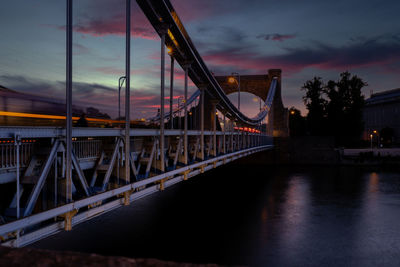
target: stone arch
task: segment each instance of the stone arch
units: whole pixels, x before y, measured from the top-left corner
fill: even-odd
[[[277,69],[270,69],[267,75],[240,75],[240,86],[241,92],[245,92],[250,93],[261,98],[261,99],[265,101],[267,97],[271,82],[273,77],[278,77],[278,87],[276,93],[280,96],[280,88],[281,74],[281,70]],[[228,80],[230,76],[215,76],[216,79],[225,93],[227,95],[238,92],[238,87],[236,83],[229,83]]]
[[[270,87],[273,78],[277,76],[278,82],[271,110],[269,114],[269,119],[273,121],[273,131],[270,132],[275,136],[288,136],[289,133],[288,128],[288,109],[283,106],[281,94],[281,69],[270,69],[266,75],[240,75],[240,86],[241,92],[247,92],[259,97],[264,101],[266,100]],[[214,76],[227,96],[232,93],[238,92],[238,87],[236,83],[233,84],[228,82],[229,76]]]

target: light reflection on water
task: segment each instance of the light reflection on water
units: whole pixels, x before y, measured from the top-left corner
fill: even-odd
[[[117,210],[77,227],[70,233],[63,233],[39,242],[33,246],[44,248],[75,250],[86,252],[137,257],[152,257],[177,261],[206,263],[211,262],[223,264],[242,264],[260,266],[400,266],[400,174],[396,171],[364,171],[357,168],[324,168],[308,167],[292,169],[285,168],[267,169],[261,166],[250,168],[230,165],[192,180],[187,183],[182,183],[161,193],[136,202],[131,206]],[[102,235],[102,244],[92,241]]]

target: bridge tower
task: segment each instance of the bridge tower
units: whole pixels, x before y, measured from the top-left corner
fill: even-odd
[[[260,98],[264,101],[266,101],[272,80],[276,77],[278,81],[277,87],[276,89],[272,106],[268,116],[268,121],[269,123],[267,131],[275,137],[286,137],[289,135],[288,118],[288,109],[283,106],[281,94],[281,69],[269,69],[267,75],[240,75],[240,91],[250,93]],[[216,79],[225,93],[227,95],[238,92],[238,85],[235,83],[229,83],[228,80],[230,76],[215,76]],[[210,128],[211,108],[204,109],[209,113],[204,117],[208,118],[205,122],[205,127]],[[211,106],[211,104],[206,101],[205,106]]]

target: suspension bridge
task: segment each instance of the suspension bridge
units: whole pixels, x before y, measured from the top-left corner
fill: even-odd
[[[124,121],[118,121],[118,127],[110,128],[86,127],[72,127],[72,7],[72,0],[67,0],[66,13],[66,70],[66,106],[65,127],[37,126],[0,126],[0,188],[11,197],[2,199],[0,218],[0,235],[1,245],[16,247],[21,247],[62,230],[70,230],[75,225],[123,205],[128,205],[138,199],[217,167],[248,155],[273,148],[273,137],[288,135],[287,110],[283,106],[281,98],[281,70],[272,68],[266,75],[248,75],[236,77],[234,83],[229,82],[230,76],[214,76],[207,67],[185,29],[169,0],[136,0],[141,9],[161,39],[160,113],[148,119],[156,128],[134,128],[130,120],[130,49],[131,28],[130,0],[126,0],[126,33],[125,100]],[[226,96],[239,91],[253,94],[263,100],[259,113],[251,118],[242,113]],[[175,62],[183,68],[185,84],[183,105],[174,110],[172,102],[173,96],[173,75]],[[169,50],[171,64],[170,105],[169,112],[164,111],[165,88],[165,48]],[[192,96],[188,96],[188,82],[189,78],[198,89]],[[0,115],[22,117],[27,115],[3,111]],[[268,125],[263,123],[268,116]],[[224,118],[218,120],[218,113]]]

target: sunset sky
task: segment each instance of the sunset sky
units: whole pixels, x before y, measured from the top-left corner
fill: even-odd
[[[283,72],[282,93],[285,106],[294,106],[305,112],[300,89],[305,81],[319,75],[325,79],[338,79],[339,73],[347,70],[362,77],[369,85],[363,92],[368,97],[371,90],[376,92],[400,87],[400,21],[399,17],[400,1],[356,0],[337,0],[333,1],[307,0],[300,1],[294,0],[275,1],[263,0],[170,0],[184,24],[192,40],[211,71],[218,75],[226,75],[236,71],[242,74],[266,74],[269,68],[281,68]],[[11,89],[60,99],[65,97],[65,1],[43,0],[3,0],[0,12],[0,30],[1,34],[0,51],[0,85]],[[124,74],[125,17],[124,0],[74,0],[74,101],[77,105],[97,107],[115,117],[117,113],[118,78]],[[142,13],[136,2],[132,0],[132,111],[135,118],[146,117],[155,114],[159,106],[160,80],[160,40]],[[244,95],[241,105],[246,114],[255,115],[259,102],[250,95]],[[183,84],[182,70],[178,68],[176,74],[176,95],[182,94]],[[167,92],[169,83],[167,71]],[[191,85],[191,93],[196,89]]]

